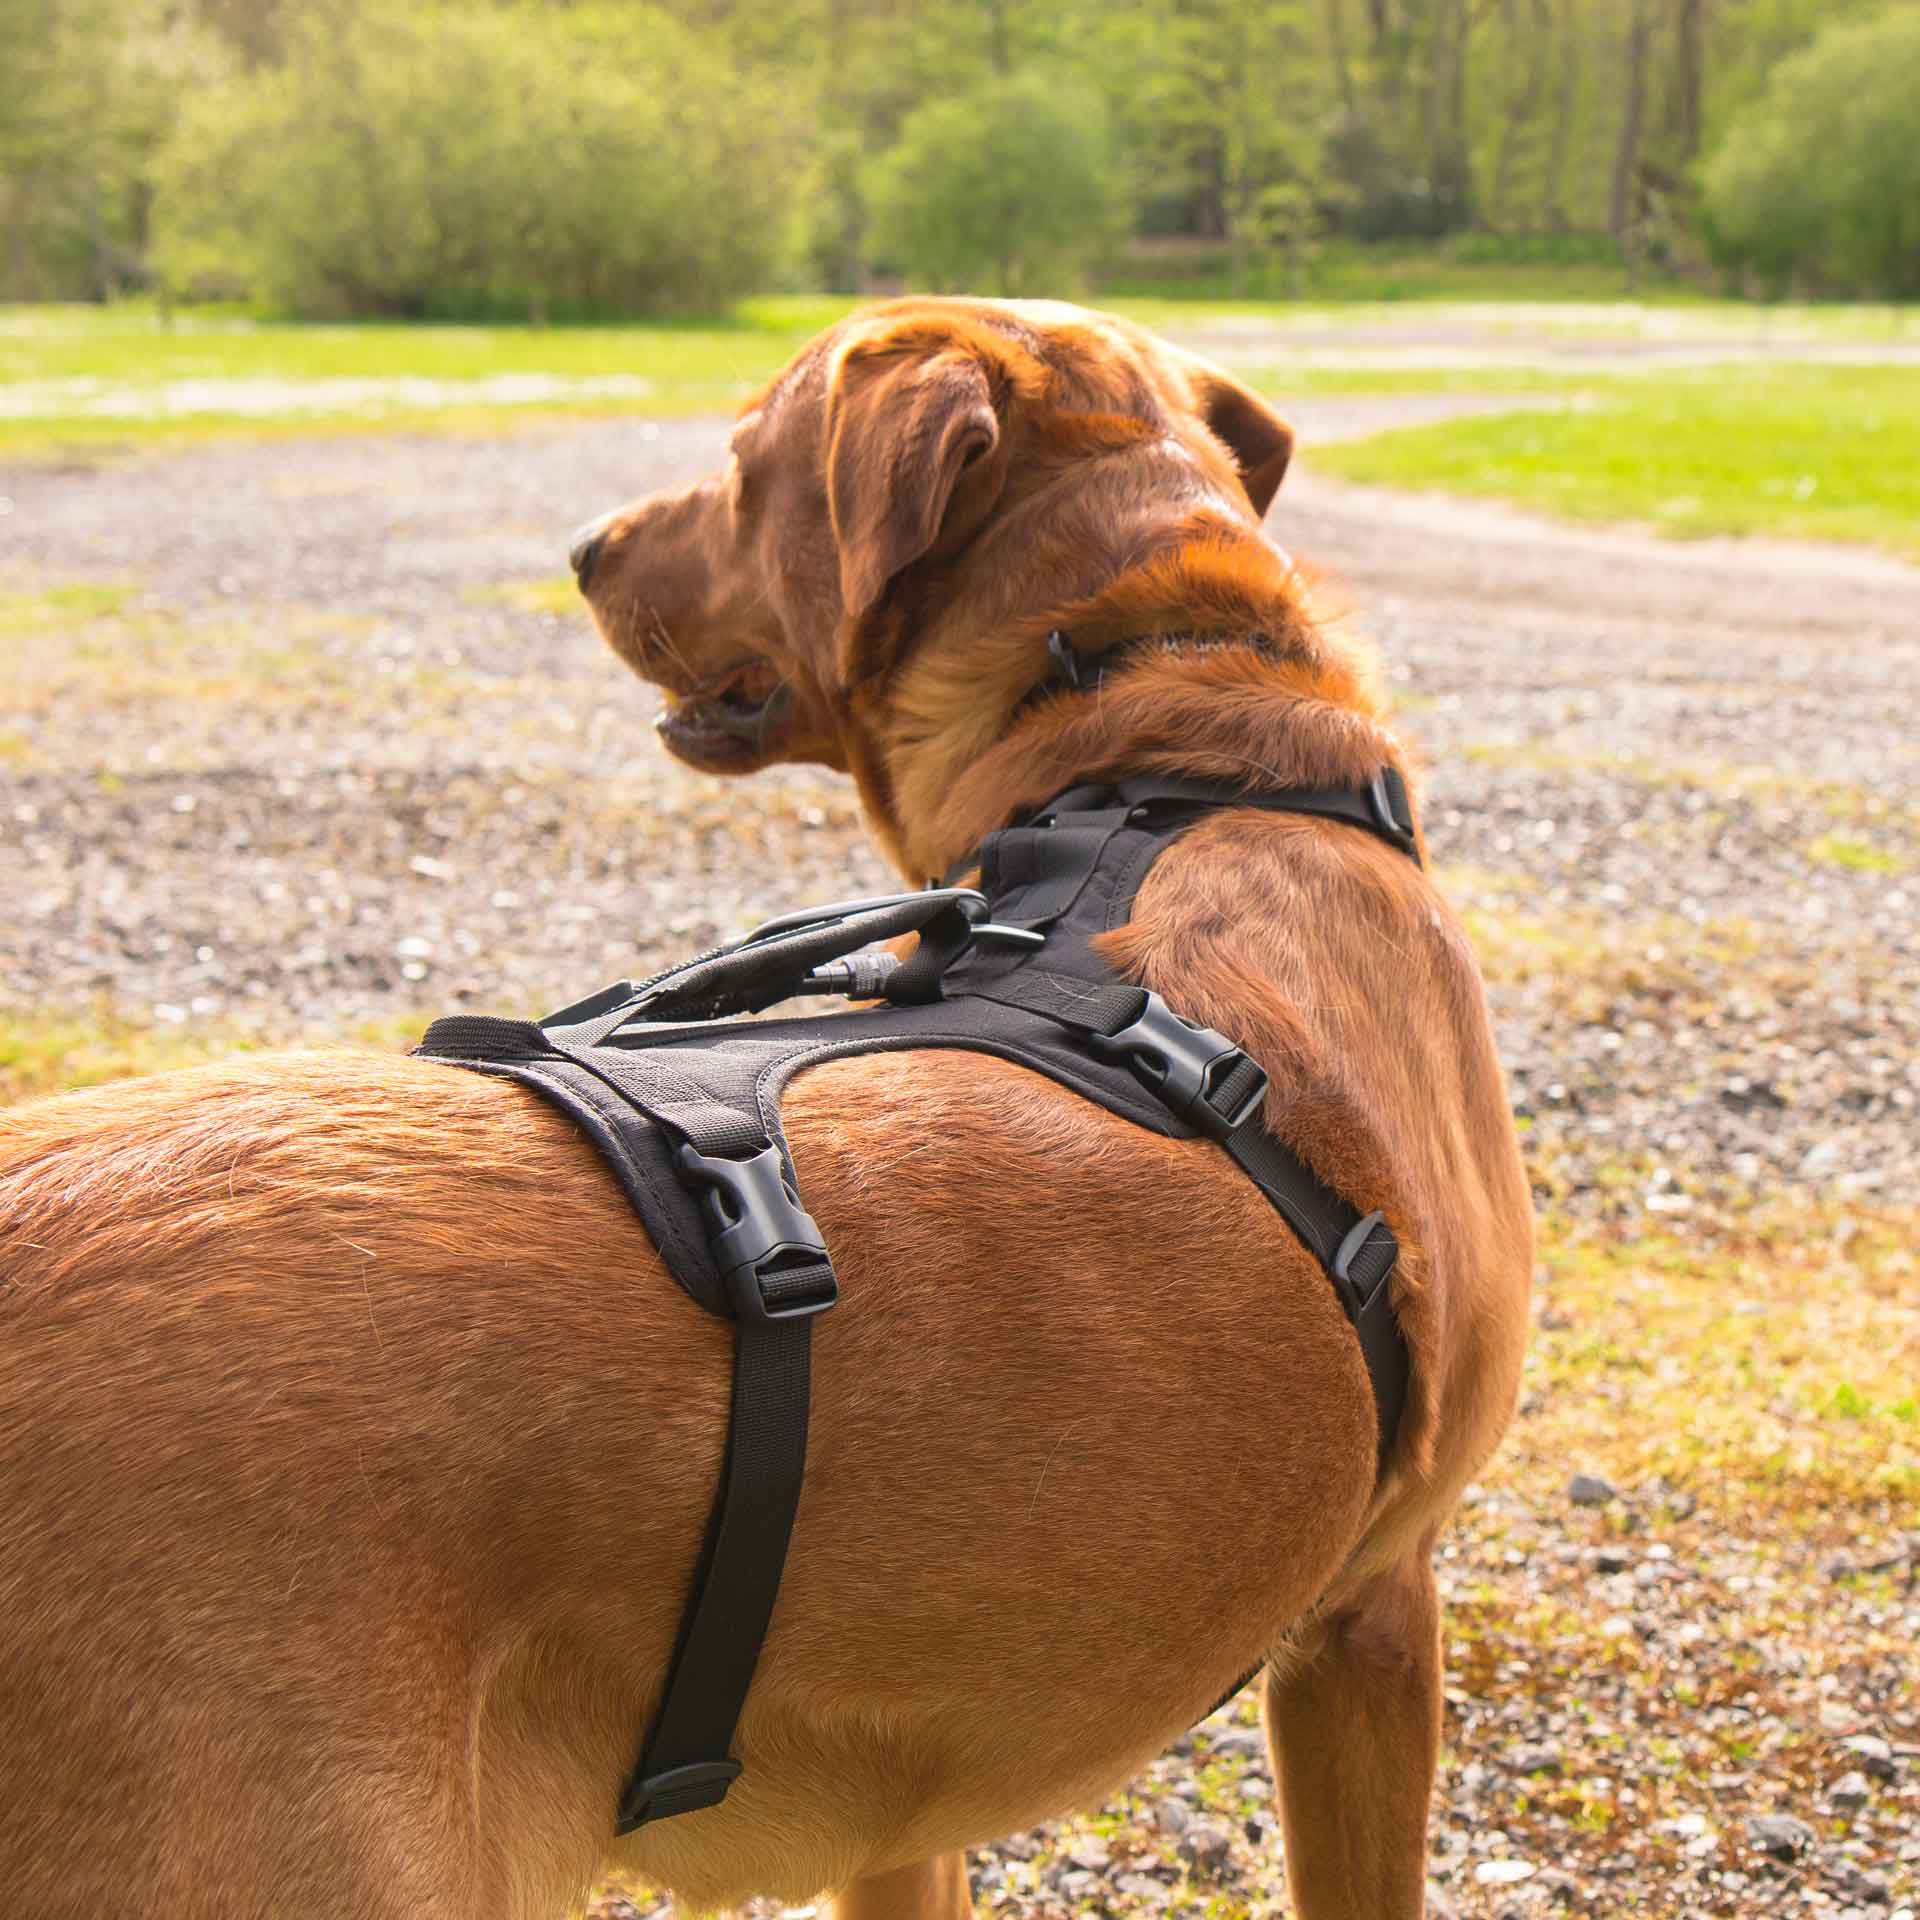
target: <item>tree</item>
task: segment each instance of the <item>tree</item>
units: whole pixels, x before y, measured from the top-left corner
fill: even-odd
[[[160,0],[0,0],[0,240],[0,291],[37,296],[107,296],[144,278],[150,159],[182,96],[218,73],[217,50]]]
[[[192,101],[159,167],[157,261],[175,285],[240,287],[292,312],[411,315],[524,307],[538,321],[553,308],[641,311],[717,306],[766,280],[786,237],[792,182],[780,152],[781,111],[696,34],[646,7],[582,7],[556,11],[372,0],[293,16],[285,65],[245,75]]]
[[[927,104],[906,117],[898,144],[870,169],[866,182],[873,244],[882,258],[936,289],[970,289],[1019,295],[1067,291],[1118,235],[1123,199],[1102,104],[1090,91],[1066,79],[1031,71],[983,81],[964,94]]]
[[[1734,119],[1705,171],[1705,214],[1713,251],[1726,265],[1753,273],[1772,292],[1797,282],[1817,292],[1920,296],[1920,141],[1914,140],[1913,103],[1920,98],[1920,13],[1901,5],[1876,18],[1831,28],[1807,49],[1778,65],[1761,95]]]

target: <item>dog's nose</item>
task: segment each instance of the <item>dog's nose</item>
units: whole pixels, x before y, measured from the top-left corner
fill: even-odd
[[[595,520],[576,530],[568,550],[568,557],[579,587],[583,593],[587,590],[594,567],[607,539],[604,521]]]

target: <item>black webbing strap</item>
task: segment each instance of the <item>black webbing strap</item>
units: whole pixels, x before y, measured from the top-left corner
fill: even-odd
[[[742,1769],[730,1750],[776,1600],[804,1478],[810,1406],[811,1316],[761,1323],[738,1321],[726,1461],[661,1702],[618,1806],[615,1831],[623,1835],[650,1821],[718,1804]]]
[[[1164,821],[1188,813],[1195,815],[1238,806],[1338,820],[1364,829],[1421,864],[1408,789],[1399,768],[1384,762],[1365,788],[1276,788],[1231,795],[1216,786],[1152,777],[1124,780],[1116,786],[1117,803],[1129,806],[1133,820]]]
[[[1028,818],[999,831],[949,866],[946,884],[979,867],[987,890],[1025,888],[1017,909],[996,914],[1005,925],[1043,925],[1069,908],[1116,834],[1128,827],[1165,828],[1223,810],[1241,807],[1335,820],[1361,828],[1422,865],[1407,785],[1398,768],[1384,763],[1365,788],[1285,788],[1243,791],[1230,787],[1141,775],[1109,786],[1074,788]],[[1045,836],[1044,853],[1028,837],[1037,830]]]
[[[964,993],[1036,1013],[1079,1033],[1101,1057],[1123,1059],[1177,1115],[1225,1148],[1324,1268],[1358,1336],[1374,1393],[1380,1463],[1384,1465],[1405,1404],[1410,1366],[1387,1285],[1398,1255],[1397,1241],[1381,1213],[1363,1213],[1319,1181],[1304,1163],[1266,1131],[1261,1113],[1268,1075],[1226,1036],[1182,1019],[1151,991],[1119,981],[1094,981],[1028,966],[967,983]]]
[[[799,1204],[781,1144],[769,1138],[751,1104],[736,1106],[656,1053],[641,1061],[608,1047],[568,1044],[532,1023],[454,1017],[434,1023],[419,1052],[533,1081],[579,1118],[594,1120],[596,1139],[623,1118],[601,1098],[583,1113],[579,1075],[616,1094],[632,1120],[665,1128],[678,1143],[673,1158],[679,1180],[699,1196],[714,1264],[718,1266],[736,1329],[728,1438],[723,1469],[660,1703],[616,1812],[616,1832],[720,1803],[742,1768],[730,1751],[775,1604],[804,1480],[809,1422],[812,1317],[837,1301],[837,1280],[817,1226]]]

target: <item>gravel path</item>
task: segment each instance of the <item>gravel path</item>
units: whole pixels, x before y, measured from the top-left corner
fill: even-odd
[[[704,470],[722,441],[718,423],[621,420],[488,440],[369,438],[231,446],[117,466],[0,470],[0,1016],[67,1012],[276,1035],[404,1025],[453,1006],[530,1011],[707,943],[772,907],[884,883],[842,782],[801,769],[728,786],[677,769],[653,745],[650,695],[611,664],[556,586],[569,527],[637,491]],[[1274,515],[1277,537],[1337,579],[1382,645],[1409,730],[1430,757],[1429,831],[1445,884],[1469,912],[1485,956],[1502,1047],[1544,1192],[1577,1221],[1629,1216],[1703,1225],[1757,1199],[1920,1204],[1920,753],[1904,720],[1920,670],[1920,572],[1865,552],[1745,543],[1679,544],[1323,481],[1310,470],[1315,441],[1512,401],[1406,397],[1301,403],[1305,458]],[[1888,1913],[1920,1872],[1920,1729],[1864,1654],[1837,1680],[1804,1671],[1805,1709],[1832,1740],[1893,1738],[1857,1756],[1882,1817],[1800,1800],[1809,1839],[1691,1815],[1605,1863],[1502,1862],[1500,1821],[1559,1759],[1538,1749],[1552,1714],[1525,1686],[1497,1707],[1450,1695],[1449,1736],[1465,1756],[1435,1812],[1437,1900],[1493,1920],[1571,1905],[1600,1913]],[[1212,1721],[1099,1817],[979,1855],[982,1899],[1016,1913],[1284,1912],[1264,1770],[1243,1702]],[[1454,1592],[1617,1612],[1634,1644],[1689,1633],[1704,1601],[1784,1577],[1769,1548],[1716,1535],[1693,1553],[1658,1490],[1626,1489],[1611,1530],[1559,1500],[1477,1495],[1447,1578]],[[1802,1564],[1837,1648],[1913,1644],[1920,1615],[1899,1535],[1906,1599],[1826,1591],[1821,1567]],[[4,621],[52,588],[92,616]],[[1684,1561],[1616,1538],[1644,1524],[1682,1542]],[[1744,1654],[1736,1611],[1696,1656]],[[1792,1786],[1776,1771],[1768,1800],[1724,1790],[1756,1815]]]
[[[714,422],[615,422],[490,441],[360,439],[229,447],[113,468],[1,472],[0,590],[116,580],[133,588],[118,617],[24,648],[0,676],[11,841],[0,857],[0,1005],[69,1007],[104,994],[135,1019],[220,1017],[275,1031],[432,1010],[452,999],[524,1007],[649,963],[754,918],[761,906],[880,881],[840,781],[800,770],[729,788],[680,771],[653,747],[650,695],[605,660],[578,615],[516,606],[512,584],[555,579],[567,528],[613,501],[706,467],[719,442]],[[1311,402],[1296,409],[1309,459],[1281,497],[1275,532],[1338,579],[1382,644],[1411,732],[1431,756],[1430,837],[1454,892],[1482,925],[1515,1097],[1582,1186],[1595,1165],[1635,1154],[1753,1183],[1820,1177],[1905,1203],[1920,1194],[1920,752],[1892,720],[1920,675],[1920,572],[1866,552],[1728,542],[1688,544],[1550,525],[1486,507],[1345,488],[1311,474],[1313,442],[1467,405],[1415,397]]]

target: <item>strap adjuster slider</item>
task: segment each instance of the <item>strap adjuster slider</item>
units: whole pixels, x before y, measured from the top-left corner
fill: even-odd
[[[698,1190],[708,1227],[709,1244],[740,1319],[766,1323],[793,1320],[828,1310],[838,1302],[837,1280],[817,1225],[788,1187],[780,1148],[772,1143],[745,1160],[709,1155],[682,1143],[675,1160],[684,1183]]]
[[[1397,1261],[1397,1242],[1382,1212],[1375,1210],[1361,1217],[1345,1234],[1329,1268],[1330,1277],[1348,1315],[1356,1323],[1373,1306]]]
[[[741,1763],[731,1760],[695,1763],[635,1779],[624,1794],[618,1813],[615,1830],[617,1835],[628,1834],[647,1822],[719,1804],[742,1771]]]

